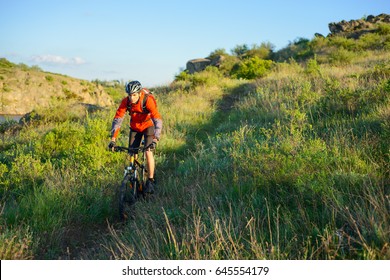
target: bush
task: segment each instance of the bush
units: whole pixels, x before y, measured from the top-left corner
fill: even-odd
[[[207,57],[210,59],[217,58],[215,57],[222,56],[228,56],[228,55],[225,49],[221,48],[222,49],[216,49],[215,51],[211,52],[209,56]]]
[[[265,76],[270,70],[273,63],[271,60],[265,60],[261,59],[258,57],[253,57],[244,60],[238,64],[232,69],[232,73],[231,74],[234,78],[253,79],[259,78]]]
[[[339,49],[348,50],[354,50],[358,49],[356,40],[343,37],[339,36],[334,36],[336,37],[331,37],[328,44],[330,45],[328,46],[334,46]]]
[[[222,77],[221,73],[220,73],[216,67],[212,66],[208,66],[204,71],[195,73],[191,76],[191,82],[193,87],[199,86],[212,85],[216,85]]]
[[[198,86],[207,86],[214,85],[218,84],[221,78],[222,78],[222,74],[218,69],[217,67],[211,66],[207,66],[206,69],[200,72],[197,72],[193,74],[189,74],[187,70],[183,71],[175,77],[175,82],[180,82],[176,84],[183,84],[184,82],[184,87],[188,89],[193,89]]]
[[[320,68],[317,62],[316,57],[313,59],[309,59],[306,66],[305,73],[308,74],[316,75],[320,74]]]
[[[346,49],[342,48],[338,48],[329,54],[329,62],[334,65],[346,65],[351,63],[353,59],[357,56],[356,53],[349,51]]]
[[[229,56],[225,56],[219,68],[219,71],[225,76],[229,76],[233,68],[240,60],[235,56],[231,56],[227,55]]]
[[[12,68],[16,65],[10,62],[6,59],[4,58],[0,58],[0,67],[3,68]]]
[[[368,33],[363,35],[362,35],[357,42],[357,46],[358,45],[360,49],[365,50],[378,50],[383,48],[385,42],[384,41],[384,36],[377,33]]]
[[[250,49],[249,49],[248,45],[244,44],[242,45],[238,45],[231,50],[232,54],[238,57],[239,58],[243,57]]]
[[[0,234],[0,259],[5,260],[3,259],[12,260],[20,260],[33,259],[32,244],[33,239],[31,234],[28,230],[21,228],[13,229],[5,228]]]
[[[190,75],[187,70],[185,70],[179,73],[179,74],[175,76],[175,81],[188,81],[190,79]]]
[[[269,59],[271,54],[274,47],[271,43],[263,43],[259,46],[255,45],[249,50],[244,54],[244,58],[258,57],[262,59]]]
[[[312,48],[311,43],[308,39],[304,38],[298,38],[292,43],[291,43],[286,47],[278,51],[277,53],[273,54],[273,59],[277,61],[285,61],[291,58],[292,58],[298,61],[301,61],[313,56],[314,53]]]
[[[387,24],[383,23],[378,25],[378,30],[377,32],[381,35],[390,35],[390,24]]]

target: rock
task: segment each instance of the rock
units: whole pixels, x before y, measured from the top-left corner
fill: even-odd
[[[191,74],[202,71],[208,66],[212,66],[219,67],[224,59],[223,55],[218,55],[212,58],[203,58],[193,59],[187,62],[186,66],[186,70]]]
[[[186,70],[191,74],[202,71],[208,66],[211,65],[211,60],[209,59],[204,58],[201,58],[197,59],[193,59],[187,62],[186,66]]]
[[[390,15],[385,14],[381,14],[377,16],[369,15],[365,21],[364,19],[354,20],[347,21],[343,20],[337,23],[333,22],[328,25],[330,32],[329,36],[333,36],[338,35],[356,39],[362,35],[371,32],[375,32],[375,24],[383,22],[384,23],[390,23]]]
[[[369,15],[366,20],[369,22],[374,23],[374,21],[376,17],[372,15]]]
[[[218,55],[212,58],[211,59],[211,65],[216,67],[220,67],[221,63],[224,61],[225,57],[221,55]]]

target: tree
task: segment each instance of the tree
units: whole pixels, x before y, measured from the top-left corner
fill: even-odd
[[[233,54],[240,58],[249,50],[249,47],[245,44],[241,45],[238,45],[230,51],[233,53]]]

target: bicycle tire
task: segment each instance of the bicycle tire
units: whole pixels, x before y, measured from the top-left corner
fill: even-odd
[[[119,197],[119,216],[121,221],[125,221],[133,217],[134,213],[134,205],[136,201],[136,194],[134,191],[137,187],[136,182],[132,182],[130,178],[132,178],[128,174],[123,180],[120,188]]]

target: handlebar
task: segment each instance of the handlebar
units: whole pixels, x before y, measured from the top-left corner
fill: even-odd
[[[145,147],[141,147],[135,148],[119,146],[116,146],[112,149],[116,152],[126,152],[130,154],[131,153],[137,153],[139,151],[143,152],[150,148],[152,145],[153,147],[153,143],[152,143]]]

